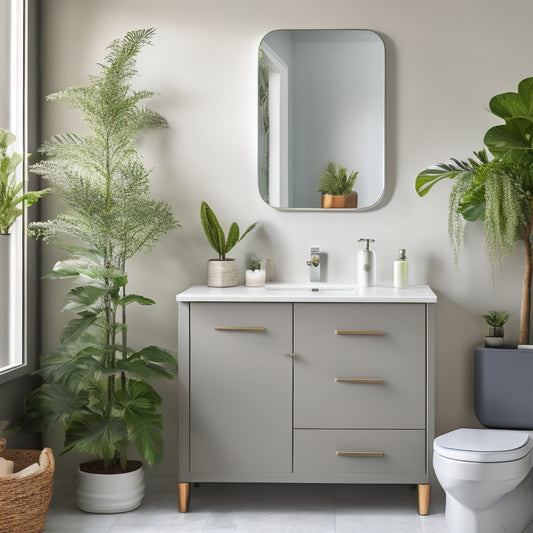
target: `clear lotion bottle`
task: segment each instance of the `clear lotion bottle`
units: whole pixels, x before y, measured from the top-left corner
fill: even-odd
[[[406,249],[399,249],[399,255],[398,259],[394,261],[393,282],[393,286],[396,288],[404,289],[408,287],[408,262],[406,256]]]
[[[370,287],[376,285],[375,258],[375,253],[369,247],[370,243],[376,241],[373,239],[362,238],[357,241],[360,242],[366,242],[366,247],[358,252],[357,269],[357,283],[359,287]]]

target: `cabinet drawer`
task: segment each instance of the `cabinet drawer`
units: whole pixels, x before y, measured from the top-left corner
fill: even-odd
[[[190,471],[201,473],[257,473],[292,472],[292,358],[288,356],[292,347],[292,303],[192,303],[190,313]]]
[[[302,304],[295,304],[294,325],[295,376],[294,381],[295,403],[295,428],[425,429],[426,421],[426,316],[424,304]]]
[[[426,439],[424,430],[294,430],[294,473],[303,474],[312,472],[328,474],[351,474],[392,476],[402,474],[424,475],[426,462]]]

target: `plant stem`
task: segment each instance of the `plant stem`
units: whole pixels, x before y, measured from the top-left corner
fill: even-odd
[[[522,238],[525,248],[525,264],[522,297],[521,314],[520,329],[519,344],[529,344],[530,315],[531,297],[532,272],[533,274],[532,263],[532,246],[530,240],[530,236],[533,225],[533,198],[530,205],[530,212],[529,221]]]

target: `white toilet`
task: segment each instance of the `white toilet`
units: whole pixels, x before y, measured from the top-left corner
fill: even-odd
[[[433,464],[436,475],[446,494],[446,504],[445,519],[450,533],[520,533],[533,519],[533,432],[495,429],[459,429],[436,438],[434,444]]]
[[[478,419],[483,426],[495,429],[459,429],[436,438],[434,442],[433,464],[436,475],[446,494],[446,507],[445,516],[449,533],[521,533],[533,519],[533,356],[532,350],[476,348],[474,352],[474,410]]]

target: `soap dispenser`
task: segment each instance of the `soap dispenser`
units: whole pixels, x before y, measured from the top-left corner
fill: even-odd
[[[376,285],[375,262],[375,253],[369,247],[370,243],[376,241],[373,239],[362,238],[357,241],[360,242],[366,242],[366,247],[358,252],[357,267],[357,283],[359,287],[368,287]]]
[[[394,261],[393,276],[393,286],[396,288],[406,289],[408,285],[408,264],[406,256],[406,249],[399,249],[399,255],[398,259]]]

